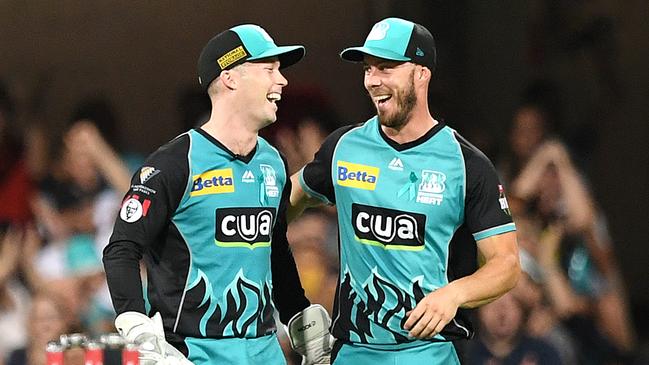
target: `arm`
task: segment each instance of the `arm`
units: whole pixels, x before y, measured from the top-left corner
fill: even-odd
[[[289,244],[286,236],[287,230],[287,224],[286,217],[289,198],[291,194],[291,180],[287,179],[282,195],[277,218],[273,231],[271,251],[271,268],[273,280],[273,297],[280,315],[280,319],[283,323],[287,323],[294,315],[310,305],[300,281],[295,261],[289,248]]]
[[[410,331],[410,335],[417,338],[430,338],[439,333],[456,315],[458,308],[472,308],[492,301],[512,288],[517,282],[520,270],[515,229],[504,194],[504,189],[500,183],[494,167],[486,156],[458,135],[466,170],[466,195],[464,201],[464,223],[476,242],[479,262],[485,262],[478,270],[457,279],[425,296],[408,315],[404,328]]]
[[[79,121],[71,129],[66,139],[66,144],[72,149],[88,155],[112,188],[116,191],[122,193],[126,192],[129,188],[129,172],[125,165],[114,150],[104,139],[96,127],[89,121]]]
[[[514,287],[520,274],[520,266],[518,256],[518,248],[514,231],[490,237],[478,241],[478,250],[479,258],[484,259],[484,265],[473,274],[456,280],[426,295],[408,315],[408,320],[404,323],[404,328],[410,331],[410,335],[417,338],[431,338],[440,332],[456,315],[458,308],[473,308],[491,302]]]
[[[139,262],[148,251],[161,249],[161,232],[167,229],[172,216],[179,204],[188,182],[189,168],[187,157],[187,151],[189,147],[189,136],[184,135],[164,146],[149,157],[144,164],[153,172],[143,183],[139,171],[133,176],[130,188],[123,200],[109,243],[104,250],[103,261],[110,293],[117,315],[129,311],[145,313]]]
[[[158,312],[151,318],[146,314],[139,268],[139,262],[147,252],[165,250],[162,233],[168,226],[171,219],[181,200],[188,182],[189,166],[187,159],[187,151],[189,147],[189,136],[183,135],[156,151],[145,163],[150,172],[147,179],[141,178],[139,172],[133,177],[131,186],[122,204],[109,245],[104,250],[103,260],[111,298],[118,315],[115,320],[115,326],[119,333],[130,342],[138,344],[140,348],[139,359],[141,365],[166,364],[192,365],[181,352],[166,342],[162,318]]]
[[[595,211],[593,199],[571,160],[570,156],[562,144],[549,142],[552,153],[552,160],[556,167],[561,189],[562,199],[566,202],[568,223],[570,228],[580,231],[586,230],[595,220]]]
[[[558,225],[554,225],[549,227],[545,234],[543,234],[539,243],[538,262],[542,268],[545,275],[545,283],[544,287],[551,305],[553,309],[560,318],[568,318],[577,313],[584,313],[588,311],[588,302],[577,294],[573,290],[563,270],[559,264],[559,249],[564,232],[562,227]]]
[[[288,222],[292,222],[297,217],[303,213],[306,208],[319,206],[324,204],[322,201],[309,195],[302,187],[299,180],[299,175],[302,171],[299,171],[292,176],[291,179],[292,186],[290,196],[290,203],[288,209],[287,218]]]
[[[313,207],[324,204],[335,204],[335,196],[333,183],[331,175],[334,151],[337,144],[341,137],[354,126],[353,125],[340,128],[328,136],[314,155],[314,159],[291,177],[292,184],[292,188],[290,196],[290,204],[288,208],[288,222],[290,222],[304,211],[307,207]]]

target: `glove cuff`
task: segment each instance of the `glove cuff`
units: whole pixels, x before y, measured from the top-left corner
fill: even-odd
[[[158,326],[154,321],[154,320],[142,313],[131,311],[122,313],[115,318],[115,326],[117,330],[124,338],[130,342],[136,342],[137,338],[144,334],[159,336],[159,330]]]
[[[331,324],[331,318],[325,309],[320,304],[313,304],[292,317],[288,323],[288,330],[291,347],[296,350],[304,349],[307,343],[313,340],[321,338],[329,335],[329,328]]]

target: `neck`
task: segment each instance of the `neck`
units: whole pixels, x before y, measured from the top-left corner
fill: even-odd
[[[427,108],[414,108],[408,120],[404,125],[399,128],[393,128],[381,125],[381,127],[384,133],[391,139],[400,144],[402,144],[414,141],[420,138],[438,123],[431,115]]]
[[[259,129],[254,127],[250,122],[241,117],[246,115],[226,107],[222,108],[218,103],[213,103],[211,116],[207,123],[202,126],[202,129],[220,142],[232,152],[232,153],[243,156],[247,155],[255,148]]]

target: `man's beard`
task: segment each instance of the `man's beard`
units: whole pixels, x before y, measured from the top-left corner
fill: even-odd
[[[396,111],[391,112],[390,114],[386,113],[381,113],[377,108],[378,118],[381,125],[399,130],[407,123],[417,101],[417,97],[415,93],[414,83],[411,76],[410,78],[410,82],[407,88],[403,91],[399,91],[393,96],[396,106]]]

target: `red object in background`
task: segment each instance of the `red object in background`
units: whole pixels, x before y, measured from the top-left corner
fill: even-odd
[[[103,346],[96,342],[90,342],[85,345],[85,354],[84,365],[103,365]]]
[[[64,353],[64,346],[57,342],[48,342],[46,349],[46,365],[63,365]]]
[[[24,161],[18,161],[5,174],[0,182],[0,222],[10,223],[16,225],[22,225],[26,223],[31,219],[30,200],[33,194],[34,188],[25,163]]]
[[[139,352],[137,346],[133,344],[129,344],[125,345],[122,351],[122,365],[139,365]]]

